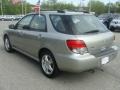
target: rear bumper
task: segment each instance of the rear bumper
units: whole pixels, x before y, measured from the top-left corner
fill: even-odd
[[[101,61],[103,58],[108,57],[109,57],[109,62],[113,60],[117,55],[118,51],[118,49],[115,45],[113,48],[115,50],[111,52],[98,57],[97,56],[88,54],[84,55],[77,55],[79,54],[75,55],[77,54],[69,55],[57,55],[56,59],[59,69],[63,71],[76,72],[80,72],[91,69],[98,67],[101,67],[102,66]]]

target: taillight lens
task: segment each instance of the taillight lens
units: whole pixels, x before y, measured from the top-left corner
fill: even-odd
[[[83,40],[67,40],[67,42],[66,42],[68,47],[72,52],[83,55],[84,54],[88,52],[86,45]]]

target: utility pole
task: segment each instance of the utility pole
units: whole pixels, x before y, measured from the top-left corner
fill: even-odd
[[[21,5],[22,11],[22,15],[24,15],[24,4],[23,0],[21,0]]]
[[[3,4],[2,0],[1,0],[0,4],[1,2],[1,15],[3,15]]]
[[[27,2],[25,0],[25,16],[27,12]]]
[[[111,1],[109,0],[108,12],[109,13],[111,13]]]
[[[89,12],[91,12],[92,2],[93,1],[89,0]]]
[[[39,16],[40,16],[41,4],[41,0],[38,1],[39,9]]]
[[[82,7],[84,10],[84,1],[86,0],[82,0]]]
[[[79,10],[81,11],[82,7],[82,1],[80,0],[80,4],[79,8],[80,6]]]

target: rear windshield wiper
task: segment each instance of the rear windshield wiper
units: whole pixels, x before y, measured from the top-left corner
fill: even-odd
[[[100,31],[98,30],[91,30],[93,31],[84,32],[87,33],[96,33]]]

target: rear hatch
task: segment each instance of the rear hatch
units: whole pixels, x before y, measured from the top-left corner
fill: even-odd
[[[52,15],[50,16],[51,18],[52,23],[55,28],[55,30],[56,30],[61,33],[67,34],[74,35],[76,36],[78,41],[72,41],[72,39],[68,40],[67,43],[70,49],[75,50],[72,52],[76,52],[79,53],[79,51],[75,48],[80,48],[80,51],[87,51],[82,49],[86,49],[86,45],[87,47],[88,51],[92,54],[96,54],[100,52],[104,51],[108,49],[110,49],[110,47],[113,43],[114,37],[113,33],[108,30],[103,23],[101,23],[99,19],[96,17],[92,15],[88,14],[76,14],[74,15]],[[85,46],[84,43],[86,44]],[[67,38],[67,35],[66,36]],[[84,41],[81,41],[82,40]]]
[[[78,40],[83,40],[85,43],[87,47],[89,53],[91,54],[95,54],[106,51],[106,50],[110,49],[111,45],[112,46],[114,38],[114,34],[113,33],[108,31],[109,32],[101,33],[96,33],[84,35],[76,35]]]

